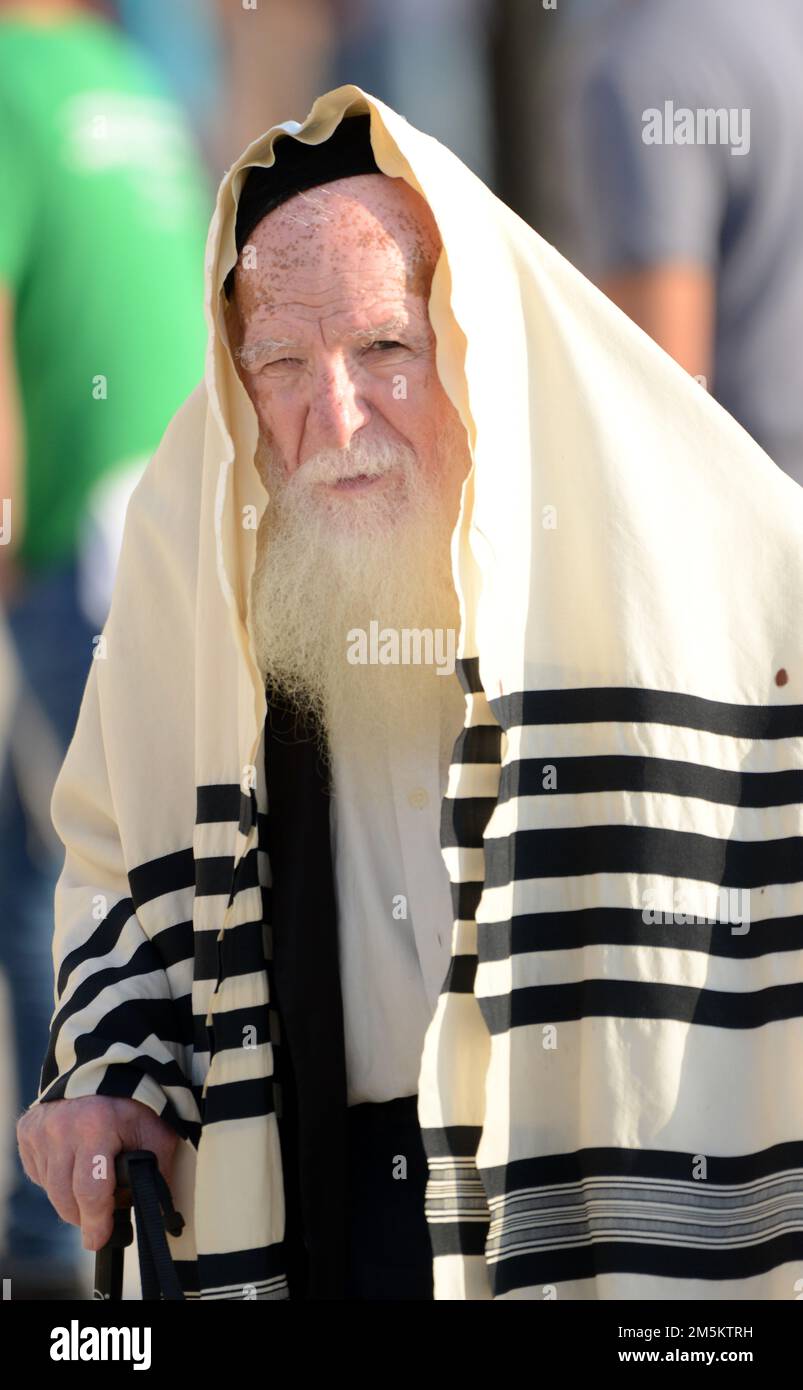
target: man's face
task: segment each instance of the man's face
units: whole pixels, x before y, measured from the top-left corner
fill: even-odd
[[[318,713],[332,748],[371,760],[388,733],[410,740],[443,699],[462,717],[462,695],[456,677],[412,665],[355,665],[348,659],[349,635],[375,623],[398,630],[418,628],[449,634],[456,645],[459,610],[451,572],[450,540],[470,459],[465,430],[439,382],[427,302],[440,242],[428,206],[404,181],[363,174],[299,194],[264,218],[249,238],[257,265],[238,267],[229,330],[238,370],[257,414],[260,430],[256,460],[270,496],[259,531],[249,613],[261,673],[299,704]]]
[[[347,526],[357,518],[364,498],[375,516],[398,514],[405,497],[405,465],[415,467],[422,485],[440,497],[454,519],[469,458],[462,427],[436,373],[434,335],[426,312],[430,283],[440,246],[436,225],[424,200],[402,180],[371,174],[340,180],[298,195],[266,216],[248,238],[255,264],[250,270],[240,262],[236,273],[233,318],[236,363],[259,420],[262,459],[271,458],[273,491],[294,479],[293,490],[308,486],[333,519]],[[445,469],[440,439],[462,440],[462,450],[452,450]]]

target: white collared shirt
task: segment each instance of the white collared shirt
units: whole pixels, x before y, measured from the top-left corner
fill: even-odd
[[[416,751],[388,745],[382,766],[357,766],[334,754],[330,827],[339,930],[339,954],[344,1020],[348,1103],[381,1102],[416,1093],[424,1036],[433,1014],[450,959],[453,918],[449,879],[440,848],[440,814],[452,746],[464,723],[461,691],[443,690],[440,713],[435,705]],[[437,681],[458,682],[454,673]]]

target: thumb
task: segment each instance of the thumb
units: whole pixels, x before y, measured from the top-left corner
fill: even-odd
[[[174,1156],[179,1137],[175,1130],[151,1110],[138,1102],[136,1114],[125,1117],[129,1121],[120,1126],[121,1147],[148,1150],[155,1154],[160,1172],[169,1184],[172,1172]]]

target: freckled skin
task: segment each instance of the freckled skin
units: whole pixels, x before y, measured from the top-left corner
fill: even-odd
[[[436,470],[436,442],[446,427],[454,428],[456,414],[439,380],[435,365],[435,338],[427,315],[427,303],[441,239],[426,201],[403,180],[370,173],[342,179],[295,196],[265,217],[248,237],[254,268],[238,260],[232,304],[226,312],[232,349],[252,347],[264,338],[292,342],[247,363],[236,358],[237,370],[256,411],[262,433],[272,443],[287,477],[321,450],[346,450],[357,431],[365,431],[365,443],[386,439],[411,446],[424,473]],[[399,316],[405,326],[367,343],[349,338],[350,331],[374,329]],[[406,398],[394,399],[394,383],[406,378]]]

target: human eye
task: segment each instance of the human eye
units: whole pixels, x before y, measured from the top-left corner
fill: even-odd
[[[284,357],[280,359],[274,359],[268,362],[263,365],[263,370],[267,370],[273,367],[283,366],[281,367],[293,366],[300,363],[300,358]]]
[[[404,348],[405,345],[397,340],[378,340],[371,344],[368,350],[377,349],[393,349]]]

